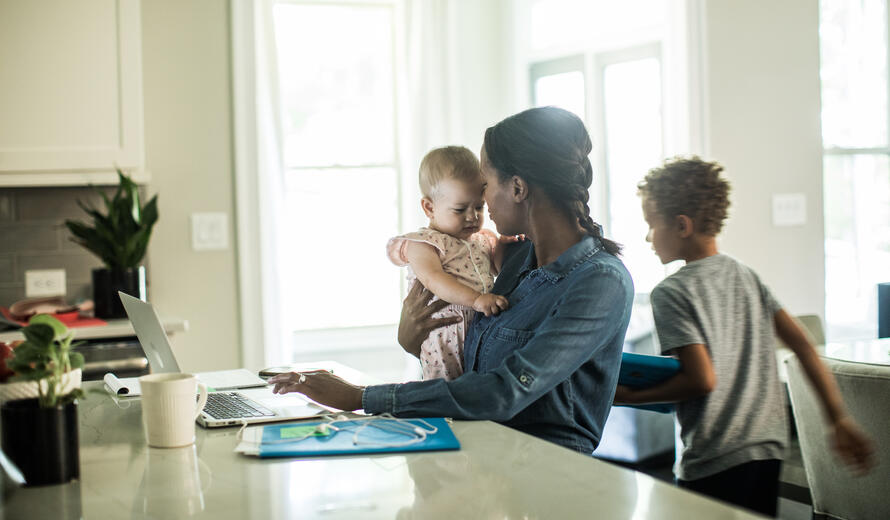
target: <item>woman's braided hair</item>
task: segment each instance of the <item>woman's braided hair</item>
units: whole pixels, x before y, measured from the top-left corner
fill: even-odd
[[[593,178],[593,170],[588,156],[592,149],[590,137],[580,118],[568,111],[555,107],[542,107],[529,109],[507,118],[486,130],[483,145],[488,160],[497,171],[499,178],[503,181],[515,175],[543,191],[550,200],[565,208],[579,223],[588,234],[601,240],[607,252],[617,256],[621,248],[617,243],[604,237],[601,226],[591,219],[589,208],[589,191]]]

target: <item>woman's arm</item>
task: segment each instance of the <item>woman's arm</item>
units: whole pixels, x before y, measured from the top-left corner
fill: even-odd
[[[680,372],[662,383],[648,388],[635,389],[621,385],[617,388],[614,400],[614,404],[637,404],[660,403],[683,401],[703,396],[713,391],[716,384],[716,377],[708,350],[704,344],[693,344],[675,349],[681,364]]]
[[[806,374],[816,391],[824,410],[834,437],[833,448],[848,465],[854,466],[860,471],[867,471],[873,462],[873,448],[871,440],[862,432],[856,423],[848,414],[833,376],[828,372],[805,333],[784,309],[780,309],[775,315],[774,321],[778,336],[788,345],[798,358]]]
[[[503,359],[498,367],[488,372],[466,372],[455,380],[438,379],[393,385],[377,385],[366,387],[363,396],[363,408],[369,413],[387,412],[406,417],[446,416],[458,419],[507,421],[567,379],[583,365],[599,355],[605,366],[613,362],[616,376],[620,359],[620,348],[614,348],[614,337],[625,329],[627,307],[632,297],[632,286],[629,280],[615,269],[607,268],[594,274],[591,278],[567,287],[559,302],[535,330],[533,336]],[[603,388],[603,399],[611,400],[611,388]],[[490,334],[479,348],[484,350],[494,334]]]
[[[299,392],[316,401],[330,407],[350,411],[362,408],[362,394],[364,387],[353,385],[325,370],[318,370],[302,373],[294,372],[279,374],[269,378],[267,383],[274,384],[273,393],[282,394],[293,392]]]
[[[420,282],[442,300],[455,304],[471,307],[487,316],[498,313],[508,307],[508,302],[503,296],[491,294],[483,294],[460,282],[454,277],[444,271],[438,254],[434,247],[425,243],[412,241],[406,244],[405,257]]]

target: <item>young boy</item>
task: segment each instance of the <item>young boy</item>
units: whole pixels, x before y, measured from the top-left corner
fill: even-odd
[[[677,375],[656,387],[636,390],[619,386],[614,402],[624,404],[676,402],[682,447],[675,469],[678,485],[766,514],[776,515],[780,466],[789,440],[786,398],[778,377],[774,347],[776,333],[796,353],[822,401],[834,440],[834,448],[845,461],[863,471],[870,465],[872,444],[846,412],[834,380],[824,368],[806,335],[751,269],[717,250],[716,238],[727,216],[729,184],[720,175],[722,166],[693,157],[672,159],[650,171],[638,187],[646,222],[650,228],[646,238],[664,264],[681,258],[687,265],[661,282],[650,295],[662,353],[676,356],[683,366]]]

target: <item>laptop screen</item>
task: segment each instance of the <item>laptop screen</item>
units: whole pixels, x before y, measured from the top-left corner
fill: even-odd
[[[167,336],[155,309],[148,303],[119,291],[121,300],[150,365],[152,373],[177,373],[181,371],[174,356]]]

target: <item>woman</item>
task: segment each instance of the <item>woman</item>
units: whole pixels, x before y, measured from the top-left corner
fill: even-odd
[[[348,410],[362,408],[368,413],[389,413],[401,417],[447,416],[457,419],[492,420],[589,455],[596,448],[613,399],[624,337],[630,314],[633,292],[631,277],[617,256],[619,246],[603,237],[600,227],[590,219],[587,202],[593,174],[588,156],[593,146],[581,120],[565,110],[549,107],[527,110],[506,119],[487,130],[480,156],[487,185],[484,195],[491,217],[502,235],[524,234],[527,240],[509,246],[492,292],[507,296],[510,308],[497,316],[476,315],[464,343],[464,374],[453,381],[435,380],[357,387],[324,372],[282,374],[271,379],[277,393],[298,391],[325,405]],[[419,290],[408,296],[400,326],[400,341],[407,352],[418,355],[421,338],[429,331],[429,313],[417,312],[427,300]],[[418,334],[407,333],[413,324]]]

